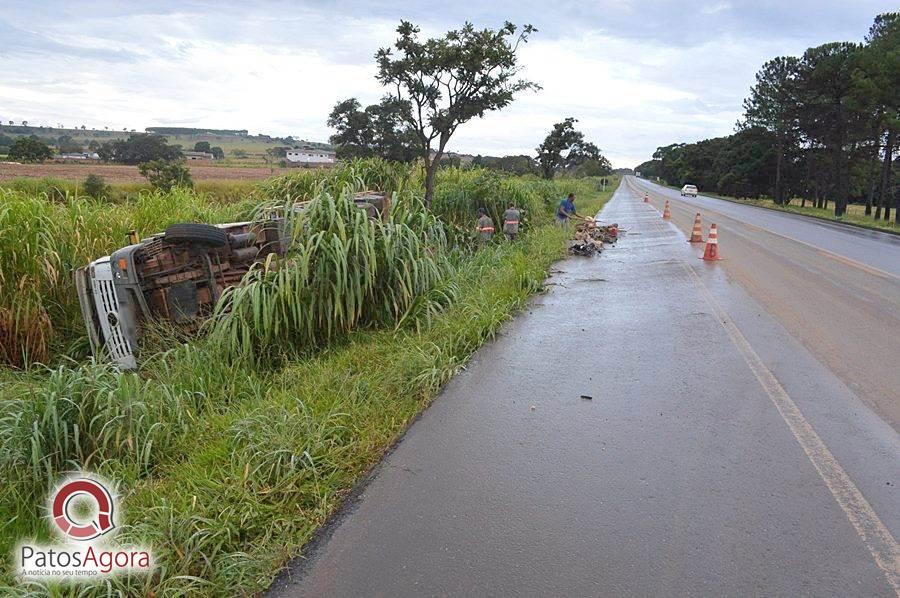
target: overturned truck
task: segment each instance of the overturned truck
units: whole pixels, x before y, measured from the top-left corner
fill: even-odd
[[[194,331],[212,314],[217,302],[227,288],[238,285],[254,264],[264,262],[271,254],[284,255],[290,240],[284,216],[274,212],[256,221],[217,225],[190,223],[172,225],[163,232],[141,240],[131,239],[132,243],[77,270],[75,280],[81,309],[93,353],[98,356],[106,355],[119,369],[135,369],[138,364],[138,350],[143,328],[152,321],[163,321],[189,332]],[[387,218],[390,200],[383,194],[366,192],[355,194],[354,203],[375,219]],[[293,209],[302,210],[304,204],[297,204]]]

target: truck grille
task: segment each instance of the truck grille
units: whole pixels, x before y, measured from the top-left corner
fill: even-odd
[[[131,349],[118,324],[118,307],[113,281],[95,278],[94,282],[102,302],[102,312],[100,316],[104,320],[101,325],[107,332],[107,338],[106,347],[110,357],[117,362],[132,355]]]

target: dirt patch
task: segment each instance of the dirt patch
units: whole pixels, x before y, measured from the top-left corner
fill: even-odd
[[[50,177],[67,180],[82,180],[90,173],[98,174],[111,183],[142,183],[147,181],[140,174],[136,166],[104,164],[22,164],[0,163],[0,181],[20,177],[35,178]],[[188,164],[194,181],[217,180],[260,180],[279,175],[298,171],[298,169],[282,168],[219,166]]]

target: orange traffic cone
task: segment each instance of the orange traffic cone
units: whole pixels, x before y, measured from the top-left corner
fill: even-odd
[[[688,242],[691,243],[700,243],[704,242],[702,237],[701,220],[701,216],[699,212],[696,214],[691,236]]]
[[[649,196],[646,192],[643,198],[643,203],[649,203]]]
[[[704,254],[702,257],[703,260],[712,261],[720,260],[722,259],[719,255],[718,248],[717,229],[716,224],[711,224]]]
[[[669,202],[667,199],[664,206],[664,212],[663,210],[662,218],[667,220],[670,219],[670,213]]]

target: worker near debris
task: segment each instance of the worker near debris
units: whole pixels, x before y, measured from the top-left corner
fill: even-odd
[[[478,240],[480,245],[484,245],[490,241],[495,230],[493,221],[487,214],[485,208],[479,208],[477,212],[478,214],[478,219],[476,225],[476,231],[478,234]]]
[[[507,209],[503,215],[503,233],[508,241],[514,241],[519,231],[520,217],[520,211],[515,207],[514,203],[510,202]]]
[[[574,193],[569,193],[567,197],[560,202],[557,212],[557,223],[562,226],[568,228],[568,221],[571,216],[578,216],[575,205],[575,199],[576,197]]]

